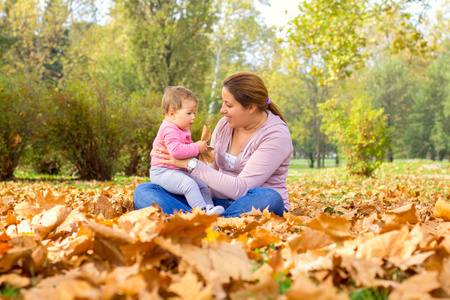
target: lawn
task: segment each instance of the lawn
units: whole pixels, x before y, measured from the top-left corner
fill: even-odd
[[[135,186],[148,178],[118,176],[111,182],[83,181],[60,177],[41,177],[23,171],[16,174],[17,181],[0,182],[1,215],[0,225],[0,293],[4,298],[59,299],[64,295],[68,299],[158,299],[175,298],[188,299],[388,299],[428,299],[450,297],[450,225],[445,214],[436,218],[434,205],[438,200],[445,204],[450,197],[450,173],[447,162],[435,162],[423,160],[401,160],[381,165],[373,178],[353,177],[346,174],[343,167],[330,166],[320,170],[305,168],[303,160],[292,160],[288,186],[292,208],[281,218],[266,212],[254,211],[239,218],[224,219],[206,215],[199,211],[171,216],[165,215],[156,207],[135,211],[132,204],[132,194]]]

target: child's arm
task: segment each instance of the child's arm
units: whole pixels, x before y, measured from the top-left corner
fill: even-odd
[[[163,132],[162,136],[170,155],[177,159],[182,159],[191,157],[199,155],[199,147],[196,143],[184,144],[184,141],[181,139],[180,132],[175,129],[176,128],[166,127]]]
[[[203,141],[199,141],[195,143],[197,144],[199,149],[199,153],[203,153],[206,152],[207,148],[208,147],[207,142]]]

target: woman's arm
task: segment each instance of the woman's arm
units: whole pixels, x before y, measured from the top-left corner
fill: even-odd
[[[222,173],[206,166],[203,162],[199,162],[191,174],[204,182],[212,189],[229,198],[235,200],[245,195],[250,189],[262,186],[292,153],[292,143],[289,132],[285,133],[278,131],[277,132],[266,136],[256,150],[250,157],[241,173],[236,177]]]

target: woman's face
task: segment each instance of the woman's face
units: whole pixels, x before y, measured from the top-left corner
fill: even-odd
[[[229,128],[234,128],[247,127],[249,123],[249,114],[251,113],[250,109],[247,109],[242,106],[227,89],[225,86],[222,91],[222,98],[223,102],[220,111],[227,119]]]

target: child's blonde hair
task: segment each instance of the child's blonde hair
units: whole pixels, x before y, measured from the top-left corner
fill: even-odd
[[[182,101],[189,100],[196,101],[194,102],[199,103],[194,93],[188,89],[184,87],[180,86],[169,86],[165,89],[161,104],[161,107],[164,115],[166,115],[170,109],[176,111],[182,108]]]

